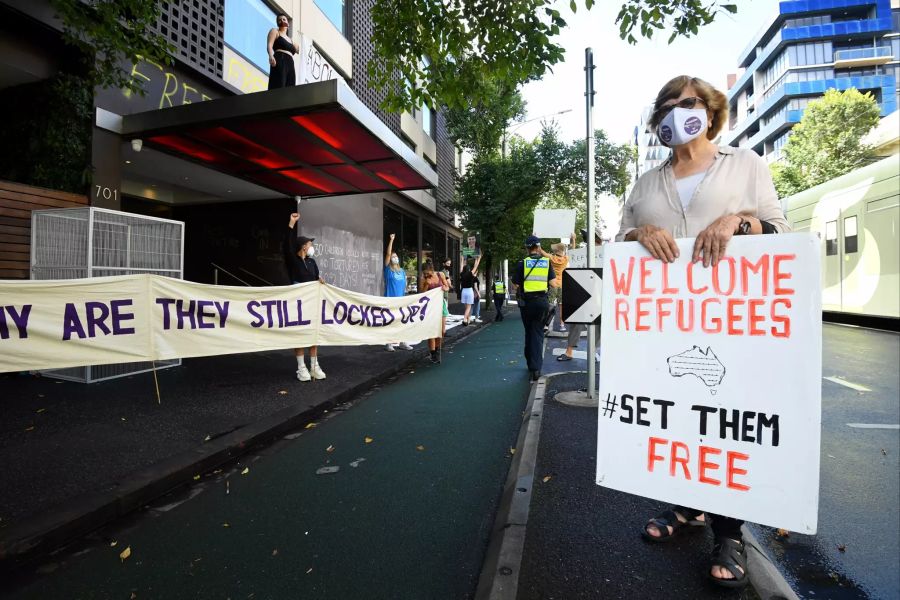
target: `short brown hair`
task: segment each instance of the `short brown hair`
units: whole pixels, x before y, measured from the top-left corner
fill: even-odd
[[[659,92],[653,106],[653,113],[650,119],[649,124],[652,130],[656,129],[661,119],[659,111],[663,104],[669,100],[678,98],[688,85],[692,86],[706,106],[708,111],[712,113],[706,135],[709,140],[713,140],[722,129],[729,117],[729,112],[727,96],[704,80],[699,78],[682,75],[674,78],[665,84]]]

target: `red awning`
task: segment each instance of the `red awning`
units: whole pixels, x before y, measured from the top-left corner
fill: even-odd
[[[362,104],[341,79],[243,95],[125,116],[121,133],[127,139],[140,138],[148,146],[258,184],[286,195],[307,197],[431,188],[437,185],[437,175],[432,167],[403,143],[378,117]]]

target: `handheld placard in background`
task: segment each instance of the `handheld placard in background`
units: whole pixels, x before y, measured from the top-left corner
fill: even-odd
[[[537,209],[534,213],[533,234],[541,238],[559,238],[568,240],[574,230],[576,217],[576,209]]]

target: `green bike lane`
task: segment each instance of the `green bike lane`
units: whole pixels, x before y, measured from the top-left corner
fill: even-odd
[[[280,442],[266,451],[248,455],[228,472],[204,475],[193,489],[172,497],[186,500],[172,507],[152,508],[134,517],[131,524],[105,529],[78,552],[61,555],[9,590],[9,598],[49,599],[158,598],[256,598],[389,599],[466,598],[474,593],[529,389],[522,351],[522,328],[517,318],[493,325],[444,351],[442,365],[422,362],[345,411],[335,413],[293,439]],[[317,469],[338,466],[336,473],[317,475]],[[130,556],[123,560],[119,553],[130,547]]]

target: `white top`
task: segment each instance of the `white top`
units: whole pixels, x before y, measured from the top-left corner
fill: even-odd
[[[706,170],[701,172],[681,178],[675,180],[677,189],[683,208],[687,208],[690,203],[696,189],[699,184],[706,174]]]
[[[768,165],[764,159],[749,148],[736,148],[721,146],[703,184],[695,188],[695,196],[686,209],[675,203],[676,185],[670,158],[659,167],[647,171],[639,177],[624,206],[617,241],[622,241],[627,234],[634,229],[648,224],[667,229],[675,239],[695,237],[721,215],[745,213],[770,223],[780,234],[791,230],[786,219],[772,180]]]

